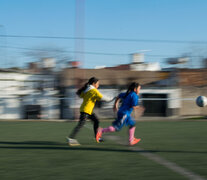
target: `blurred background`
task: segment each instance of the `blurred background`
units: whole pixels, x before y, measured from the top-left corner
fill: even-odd
[[[146,109],[143,117],[167,117],[206,116],[207,110],[196,105],[195,100],[199,95],[207,96],[207,57],[206,53],[207,41],[206,35],[207,27],[205,22],[207,1],[203,0],[186,0],[180,1],[150,0],[146,1],[136,0],[127,1],[123,0],[106,0],[102,1],[88,0],[55,0],[51,1],[47,0],[42,1],[38,0],[32,1],[21,0],[17,1],[1,0],[0,5],[0,119],[77,119],[79,115],[78,110],[82,101],[75,94],[76,90],[86,83],[89,78],[94,76],[100,79],[100,92],[110,96],[116,96],[121,92],[126,90],[128,84],[133,81],[139,82],[142,86],[140,97],[140,102]],[[96,112],[100,118],[113,118],[112,106],[114,102],[97,104]]]

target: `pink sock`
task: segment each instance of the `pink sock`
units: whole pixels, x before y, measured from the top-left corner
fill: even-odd
[[[109,128],[104,128],[102,129],[102,133],[111,132],[115,132],[115,128],[112,126],[107,127]]]
[[[133,127],[129,129],[129,142],[131,142],[134,138],[135,128],[137,127]]]

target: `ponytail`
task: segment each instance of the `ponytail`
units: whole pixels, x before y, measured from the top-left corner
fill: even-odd
[[[98,82],[100,80],[94,77],[93,77],[89,79],[87,83],[85,83],[85,85],[81,88],[77,90],[76,94],[79,96],[80,96],[82,92],[86,90],[88,86],[93,84],[94,83]]]
[[[85,83],[85,85],[81,88],[77,90],[76,94],[79,96],[80,96],[83,91],[85,91],[89,84],[87,83],[89,82]]]
[[[130,84],[126,93],[124,97],[125,99],[127,97],[130,92],[134,91],[134,89],[139,87],[141,85],[138,83],[134,82]]]

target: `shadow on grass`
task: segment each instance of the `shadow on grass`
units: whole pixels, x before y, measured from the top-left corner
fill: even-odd
[[[50,141],[32,141],[14,142],[4,141],[0,141],[0,144],[5,146],[0,146],[0,149],[16,149],[35,150],[67,150],[72,151],[76,150],[83,151],[97,151],[114,152],[141,153],[187,153],[206,154],[207,152],[207,151],[201,151],[175,150],[136,150],[124,149],[120,149],[101,147],[87,147],[87,145],[81,146],[71,147],[67,145],[67,143],[54,142]],[[14,145],[18,145],[19,146],[14,146]]]
[[[63,143],[51,141],[28,141],[18,142],[4,141],[0,141],[0,144],[15,145],[64,145],[67,143]]]

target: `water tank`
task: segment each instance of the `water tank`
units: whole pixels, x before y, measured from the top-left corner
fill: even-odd
[[[136,53],[132,54],[132,62],[133,64],[137,64],[144,63],[144,54],[140,53]]]

